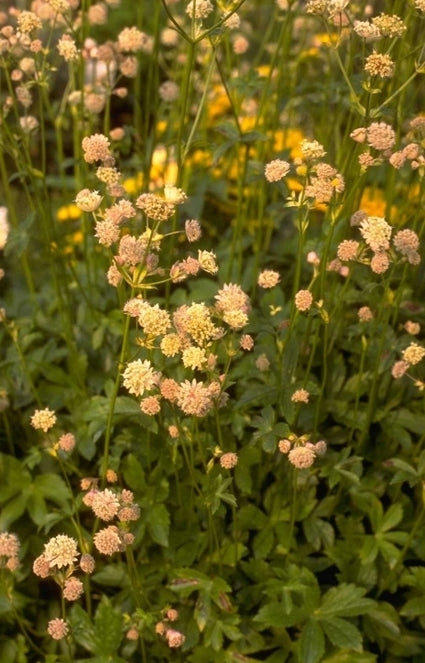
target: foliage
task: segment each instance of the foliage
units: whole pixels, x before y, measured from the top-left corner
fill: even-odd
[[[0,660],[8,663],[100,663],[186,661],[193,663],[378,663],[421,662],[425,645],[424,499],[425,449],[422,249],[425,158],[422,76],[424,1],[338,2],[331,0],[145,1],[39,0],[1,11],[0,64],[0,241],[2,268],[0,411]]]

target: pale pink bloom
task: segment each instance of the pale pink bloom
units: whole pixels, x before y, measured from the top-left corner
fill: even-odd
[[[102,134],[96,134],[84,137],[82,141],[82,146],[84,153],[84,160],[88,163],[93,163],[96,161],[104,161],[110,159],[111,155],[110,150],[110,142],[108,138]]]
[[[125,548],[121,539],[119,531],[117,527],[112,525],[103,529],[96,533],[93,540],[96,548],[100,553],[110,556],[115,553],[123,551]]]
[[[153,416],[159,413],[161,409],[159,398],[158,396],[149,396],[141,400],[140,407],[141,411],[146,415]]]
[[[85,573],[90,574],[94,571],[95,565],[95,561],[91,554],[85,553],[81,556],[80,561],[80,566],[81,570]]]
[[[266,179],[270,182],[275,182],[280,180],[284,178],[288,173],[290,169],[290,164],[283,160],[279,159],[275,159],[265,165],[265,175]]]
[[[393,365],[391,373],[392,373],[392,377],[396,379],[400,379],[405,374],[409,367],[409,363],[408,362],[403,360],[399,360]]]
[[[77,550],[77,542],[75,539],[63,534],[59,534],[48,541],[44,547],[44,555],[51,567],[55,566],[60,569],[65,566],[72,566],[77,559],[79,554]]]
[[[41,431],[46,432],[53,427],[57,420],[56,416],[54,411],[53,411],[48,408],[41,410],[35,410],[35,411],[31,418],[31,425],[36,429]]]
[[[389,269],[390,262],[388,254],[384,251],[377,251],[373,256],[370,263],[371,268],[374,273],[379,274],[385,273]]]
[[[186,414],[201,417],[206,415],[210,410],[212,406],[212,400],[208,389],[203,382],[198,382],[195,378],[191,382],[187,380],[180,384],[177,396],[177,403],[181,410]]]
[[[165,637],[170,648],[175,648],[179,647],[183,645],[185,641],[185,636],[180,632],[176,630],[172,629],[166,629],[165,633]]]
[[[288,458],[291,464],[298,469],[302,469],[309,468],[314,462],[316,455],[314,449],[310,447],[304,446],[297,446],[290,450],[288,454]]]
[[[160,391],[162,396],[167,400],[171,402],[175,402],[178,396],[180,388],[179,384],[172,378],[164,378],[160,384]]]
[[[42,554],[35,559],[33,563],[33,571],[36,576],[43,578],[47,578],[50,573],[50,566],[49,562],[46,557]]]
[[[360,322],[368,322],[372,320],[374,316],[371,310],[368,306],[364,306],[360,308],[359,307],[357,314]]]
[[[83,583],[77,578],[72,576],[66,580],[64,584],[63,591],[63,596],[66,600],[70,601],[74,601],[78,599],[83,594],[84,590]]]
[[[72,452],[75,447],[76,442],[75,437],[72,433],[65,433],[59,438],[58,443],[59,447],[64,451],[69,453]]]
[[[16,534],[7,532],[0,532],[0,556],[11,557],[17,557],[19,552],[20,544],[19,539]]]
[[[227,469],[233,469],[236,465],[238,461],[238,457],[236,453],[230,452],[226,452],[228,453],[223,453],[220,457],[220,464],[222,468]]]
[[[123,374],[123,383],[125,388],[132,394],[136,396],[142,396],[145,391],[148,391],[158,385],[160,377],[160,373],[154,370],[149,360],[143,360],[139,359],[132,362],[129,362]]]
[[[198,220],[195,219],[185,220],[185,230],[186,236],[189,242],[194,242],[200,239],[202,233],[200,225]]]
[[[120,505],[116,495],[108,489],[101,491],[96,491],[92,499],[91,507],[96,516],[105,521],[110,521],[117,515]]]
[[[137,628],[133,626],[126,632],[126,638],[129,640],[134,641],[138,639],[139,637],[139,632]]]
[[[350,261],[356,258],[359,247],[359,242],[352,240],[344,240],[338,245],[337,254],[338,258],[342,261]]]
[[[421,346],[414,342],[402,351],[402,359],[410,365],[415,365],[421,361],[425,355],[425,348]]]
[[[66,637],[69,631],[69,627],[65,620],[60,618],[56,618],[49,621],[48,624],[47,630],[50,636],[55,640],[60,640]]]
[[[290,440],[286,439],[283,439],[279,440],[278,445],[279,451],[283,454],[288,454],[292,446]]]
[[[256,367],[257,367],[260,372],[265,372],[269,370],[270,366],[270,362],[266,355],[267,354],[261,353],[258,357],[255,362]]]
[[[88,213],[93,212],[98,209],[102,201],[102,197],[98,191],[92,191],[86,188],[80,191],[77,195],[75,199],[75,203],[78,208],[83,211]]]
[[[257,282],[260,287],[266,289],[272,288],[278,284],[280,280],[280,276],[279,273],[273,270],[266,269],[261,272],[258,277]]]
[[[315,454],[321,456],[325,454],[327,450],[327,443],[323,440],[319,440],[314,446]]]
[[[309,290],[299,290],[295,296],[295,305],[298,310],[303,312],[308,311],[311,307],[313,303],[313,297]]]
[[[240,341],[240,345],[241,349],[248,351],[252,350],[254,346],[254,341],[252,337],[248,334],[245,334],[241,336]]]
[[[295,403],[308,403],[310,394],[306,389],[302,388],[295,390],[291,397],[291,401]]]

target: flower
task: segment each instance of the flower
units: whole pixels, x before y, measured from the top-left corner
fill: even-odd
[[[202,233],[200,225],[198,220],[195,219],[185,220],[185,231],[187,239],[190,243],[196,241],[200,239]]]
[[[123,551],[125,547],[121,539],[119,531],[117,527],[112,525],[103,529],[96,533],[93,540],[96,548],[100,553],[110,556],[117,552]]]
[[[77,578],[72,576],[66,580],[64,584],[63,591],[63,596],[66,600],[70,601],[74,601],[78,599],[83,594],[84,590],[83,583]]]
[[[284,178],[288,173],[290,169],[290,164],[283,160],[279,159],[275,159],[268,163],[267,163],[264,170],[266,179],[270,182],[275,182],[280,180]]]
[[[371,310],[368,306],[364,306],[359,308],[357,314],[360,322],[368,322],[372,320],[374,316]]]
[[[56,416],[54,411],[53,411],[48,408],[41,410],[35,410],[35,411],[31,418],[31,424],[35,429],[39,430],[43,430],[43,432],[47,432],[51,428],[53,427],[57,420]]]
[[[124,27],[118,35],[118,47],[121,52],[135,52],[143,50],[145,51],[149,46],[150,38],[136,27]]]
[[[69,631],[69,627],[66,621],[60,618],[56,618],[49,621],[48,624],[47,630],[49,634],[52,638],[56,640],[60,640],[65,638]]]
[[[218,267],[216,261],[216,256],[212,251],[200,250],[198,252],[198,261],[201,269],[206,272],[213,275],[217,273]]]
[[[389,249],[389,241],[391,236],[392,230],[391,226],[386,222],[384,218],[374,216],[370,216],[365,220],[361,221],[360,226],[360,232],[368,246],[375,252]]]
[[[372,76],[376,76],[380,78],[391,78],[394,73],[395,63],[388,54],[383,54],[374,52],[366,58],[366,62],[364,68],[365,72]]]
[[[8,211],[6,206],[0,206],[0,250],[3,250],[6,245],[9,233],[10,228],[8,220]]]
[[[50,566],[49,562],[43,554],[35,559],[33,563],[33,573],[39,577],[43,578],[47,578],[50,573]]]
[[[84,137],[82,141],[82,146],[84,153],[84,160],[88,163],[93,163],[96,161],[106,161],[112,156],[110,152],[110,141],[104,134],[95,134],[93,135]]]
[[[298,402],[307,403],[309,402],[309,397],[310,395],[308,391],[303,388],[302,388],[295,390],[291,397],[291,401],[295,403],[300,403]]]
[[[185,636],[180,632],[174,629],[166,629],[165,633],[165,637],[170,648],[175,648],[179,647],[183,645],[185,641]]]
[[[233,469],[236,465],[238,461],[238,456],[236,453],[230,452],[225,452],[227,453],[223,453],[220,457],[220,464],[222,468],[227,469]]]
[[[60,448],[64,451],[69,453],[73,451],[74,448],[76,443],[75,436],[71,433],[66,433],[62,435],[61,435],[58,441],[58,444]]]
[[[303,312],[307,311],[311,308],[313,301],[313,297],[309,290],[299,290],[295,296],[295,305],[298,310]]]
[[[188,4],[186,5],[185,12],[193,19],[201,20],[207,17],[213,10],[213,6],[210,0],[189,0]]]
[[[316,454],[314,448],[307,446],[297,446],[290,450],[288,454],[288,458],[291,464],[298,469],[302,469],[309,468],[313,463],[315,459]]]
[[[91,507],[96,516],[105,521],[110,521],[117,515],[120,505],[119,501],[114,493],[108,489],[101,491],[96,491],[91,504]]]
[[[372,122],[367,130],[366,135],[367,144],[377,150],[383,151],[391,149],[395,143],[396,137],[394,129],[389,125],[383,122]]]
[[[266,269],[262,271],[259,275],[257,280],[257,284],[262,288],[267,289],[272,288],[278,284],[280,280],[280,276],[279,273],[273,270]]]
[[[148,218],[158,221],[165,221],[173,215],[175,211],[175,205],[152,193],[143,193],[136,200],[136,207],[143,210]]]
[[[409,363],[408,362],[403,360],[399,360],[393,365],[391,373],[392,373],[392,377],[396,379],[399,379],[405,374],[409,367]]]
[[[128,363],[123,375],[123,383],[126,389],[132,394],[140,397],[146,391],[148,391],[158,384],[160,376],[159,372],[154,370],[149,360],[143,360],[139,359],[132,362]]]
[[[180,408],[185,414],[200,417],[205,416],[210,410],[213,404],[210,392],[203,382],[198,382],[195,378],[191,382],[187,380],[180,384],[177,394],[177,403]]]
[[[257,358],[255,362],[256,367],[257,367],[260,372],[266,372],[270,367],[270,362],[266,354],[262,353]]]
[[[289,439],[282,439],[278,441],[278,445],[279,451],[283,454],[287,454],[290,450],[292,445]]]
[[[247,334],[243,334],[240,339],[240,345],[241,349],[248,351],[252,350],[254,346],[254,340],[251,335]]]
[[[425,349],[421,346],[414,342],[402,351],[402,359],[410,365],[414,365],[418,363],[422,360],[425,355]]]
[[[95,567],[95,561],[91,554],[86,553],[81,556],[80,561],[80,567],[83,572],[89,574],[93,572]]]
[[[77,541],[74,539],[66,535],[61,534],[50,539],[44,547],[44,557],[49,563],[50,567],[56,566],[59,569],[65,566],[72,566],[77,559],[78,555],[77,546]]]
[[[338,245],[337,254],[338,258],[342,261],[350,261],[355,259],[356,257],[359,246],[359,242],[352,240],[344,240]]]

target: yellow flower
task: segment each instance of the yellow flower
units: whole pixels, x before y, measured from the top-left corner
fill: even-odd
[[[60,207],[57,211],[56,216],[57,220],[62,222],[65,221],[69,221],[76,220],[80,218],[82,213],[80,209],[74,204],[71,204]]]

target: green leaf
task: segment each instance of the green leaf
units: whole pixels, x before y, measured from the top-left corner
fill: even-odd
[[[145,489],[145,475],[141,464],[133,454],[128,454],[124,460],[122,466],[123,477],[128,487],[134,491],[139,491]]]
[[[319,663],[321,660],[325,650],[325,640],[323,632],[320,626],[316,620],[311,617],[307,622],[304,628],[299,642],[300,662],[303,663]]]
[[[113,563],[115,564],[107,564],[101,568],[98,572],[94,573],[92,577],[95,582],[101,585],[113,587],[118,587],[122,589],[124,586],[129,584],[129,581],[125,564]]]
[[[326,635],[333,645],[339,648],[345,649],[343,648],[353,649],[356,651],[362,651],[362,636],[359,630],[353,624],[346,620],[338,617],[334,617],[331,619],[321,619],[320,623]]]
[[[419,596],[411,599],[407,601],[401,609],[400,614],[409,618],[412,618],[418,616],[423,616],[425,613],[425,596]]]
[[[154,504],[145,512],[144,517],[150,534],[154,542],[166,547],[169,545],[169,537],[170,519],[169,514],[164,504]]]
[[[37,491],[39,491],[42,496],[62,506],[68,504],[68,502],[72,497],[71,493],[64,480],[56,474],[50,473],[46,473],[35,477],[34,486]]]
[[[353,584],[342,583],[339,586],[331,588],[324,596],[319,611],[321,618],[343,617],[356,616],[366,612],[376,604],[372,599],[364,598],[366,591],[363,587],[359,587]]]
[[[108,598],[103,596],[101,601],[97,609],[94,620],[95,626],[95,654],[106,657],[110,657],[116,654],[122,638],[122,614],[113,608]]]
[[[341,651],[323,659],[322,663],[376,663],[377,659],[377,655],[365,652],[358,653],[351,650],[349,651]]]
[[[380,525],[379,532],[385,532],[391,529],[397,525],[401,521],[403,517],[403,508],[400,503],[396,503],[391,505],[384,515]]]
[[[95,653],[96,648],[95,631],[94,627],[90,618],[86,611],[78,604],[74,604],[71,609],[68,616],[71,625],[72,635],[75,641],[91,653]]]
[[[9,501],[6,506],[3,507],[0,514],[0,531],[8,530],[11,524],[17,520],[22,516],[26,509],[27,503],[27,495],[21,493],[16,497]]]

